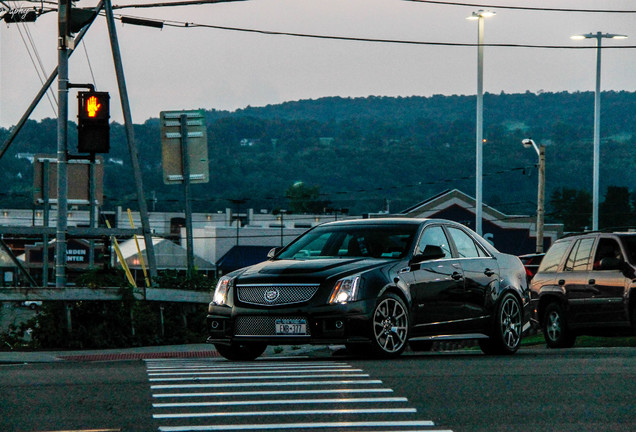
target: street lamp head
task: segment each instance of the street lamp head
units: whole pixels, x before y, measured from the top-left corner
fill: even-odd
[[[480,11],[472,12],[471,16],[470,16],[465,19],[472,20],[477,20],[481,18],[485,18],[493,16],[496,14],[495,12],[486,10],[478,10]]]
[[[626,35],[605,33],[604,35],[601,31],[596,33],[592,33],[572,35],[570,38],[574,40],[593,39],[601,40],[601,38],[616,39],[625,39],[629,36]]]
[[[530,139],[523,139],[522,141],[522,145],[526,148],[531,148],[533,145],[533,140],[529,138]]]

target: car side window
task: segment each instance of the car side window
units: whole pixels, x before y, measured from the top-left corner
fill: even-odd
[[[615,258],[623,261],[623,256],[619,245],[614,239],[608,238],[601,238],[598,245],[594,259],[593,270],[601,270],[601,260],[605,258]]]
[[[470,236],[462,230],[454,227],[449,227],[449,232],[454,242],[457,249],[458,254],[460,258],[470,258],[483,256],[483,254]]]
[[[426,246],[437,246],[441,248],[445,255],[445,258],[451,258],[451,253],[449,245],[448,240],[441,226],[433,226],[425,229],[424,233],[422,235],[416,251],[417,254],[426,254]]]
[[[539,267],[538,272],[556,272],[562,260],[564,255],[567,251],[572,241],[560,241],[553,244],[547,252],[542,261]]]
[[[577,241],[570,253],[564,269],[566,271],[585,271],[588,269],[588,265],[592,249],[594,242],[594,238],[585,238]]]
[[[636,263],[636,236],[632,235],[624,235],[620,237],[623,245],[625,247],[626,253],[629,259],[632,264]]]

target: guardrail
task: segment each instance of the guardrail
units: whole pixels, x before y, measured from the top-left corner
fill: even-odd
[[[0,302],[17,301],[112,301],[121,300],[120,287],[91,288],[87,287],[47,288],[13,287],[11,288],[0,288]],[[163,288],[133,288],[133,294],[137,300],[142,300],[164,302],[207,304],[211,301],[211,292],[194,291]]]

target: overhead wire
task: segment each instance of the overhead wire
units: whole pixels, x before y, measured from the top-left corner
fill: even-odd
[[[87,62],[90,73],[92,78],[92,82],[95,87],[97,87],[96,81],[94,73],[90,59],[86,45],[85,40],[82,40],[81,43],[83,47]]]
[[[228,26],[206,24],[184,21],[154,19],[153,21],[161,22],[164,26],[178,28],[189,29],[198,28],[251,33],[273,36],[284,36],[315,39],[357,42],[380,43],[410,45],[443,46],[456,47],[480,47],[519,48],[542,49],[564,49],[581,50],[598,49],[598,46],[586,45],[550,45],[530,44],[508,43],[483,43],[481,44],[472,42],[468,43],[457,42],[427,41],[376,38],[329,35],[303,33]],[[600,49],[635,49],[636,45],[604,45]],[[119,15],[115,17],[121,21],[123,17],[128,18],[145,19],[141,17],[127,15]]]
[[[33,40],[30,35],[28,28],[25,23],[16,23],[17,24],[18,31],[22,40],[28,55],[33,65],[37,75],[42,85],[44,85],[45,80],[43,63],[41,63],[41,59]],[[46,96],[56,117],[57,115],[57,111],[56,109],[57,101],[54,95],[52,96],[55,101],[55,105],[51,99],[51,92],[46,92]],[[28,34],[27,35],[26,39],[24,33]],[[37,57],[37,59],[33,57]]]
[[[244,1],[248,0],[187,0],[185,1],[163,2],[157,3],[139,4],[135,4],[113,5],[113,10],[117,9],[132,8],[150,8],[171,7],[175,7],[195,5],[203,5],[219,3],[233,2]]]
[[[588,9],[566,8],[521,6],[488,4],[470,3],[435,0],[404,0],[402,1],[452,6],[460,6],[478,8],[501,9],[530,11],[553,12],[593,13],[635,14],[636,10],[597,9]]]

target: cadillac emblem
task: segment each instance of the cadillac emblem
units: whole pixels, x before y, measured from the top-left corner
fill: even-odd
[[[280,296],[280,292],[275,288],[270,288],[265,291],[264,298],[266,302],[271,303],[275,302],[279,297]]]

